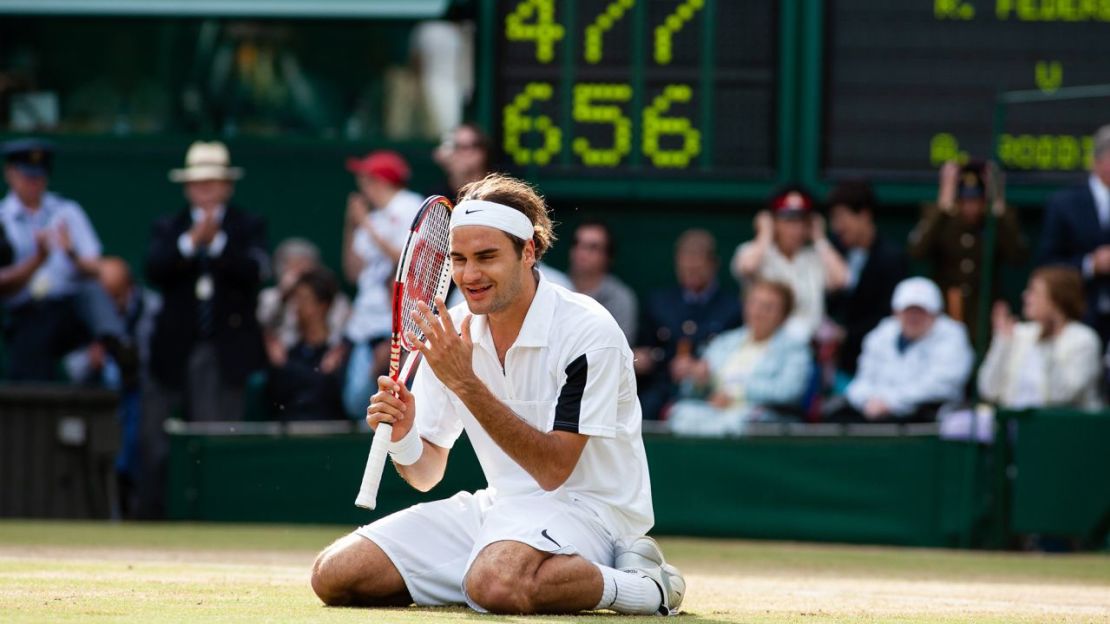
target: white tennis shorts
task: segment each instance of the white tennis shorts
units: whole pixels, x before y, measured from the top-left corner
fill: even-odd
[[[372,541],[382,549],[398,569],[414,602],[421,606],[433,606],[467,604],[480,611],[480,607],[469,601],[464,593],[464,578],[477,555],[487,545],[501,541],[517,541],[551,554],[580,555],[593,562],[609,566],[613,564],[615,538],[595,513],[556,494],[494,499],[485,489],[475,493],[461,492],[448,499],[417,505],[395,513],[358,529],[355,533]]]

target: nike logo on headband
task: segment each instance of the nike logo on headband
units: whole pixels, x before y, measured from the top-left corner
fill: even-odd
[[[465,211],[464,209],[464,214],[468,214],[467,215],[479,212],[483,212],[485,210],[479,209],[477,210],[467,209]]]

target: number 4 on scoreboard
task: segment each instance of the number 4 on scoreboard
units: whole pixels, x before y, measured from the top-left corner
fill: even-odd
[[[554,45],[563,38],[565,33],[563,26],[555,22],[555,0],[524,0],[505,18],[505,36],[508,41],[534,41],[536,46],[536,59],[542,63],[549,63],[554,60]],[[534,22],[527,22],[534,18]]]

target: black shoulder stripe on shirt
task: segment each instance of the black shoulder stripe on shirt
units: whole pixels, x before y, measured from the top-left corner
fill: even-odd
[[[566,374],[566,380],[561,390],[556,407],[553,430],[574,432],[578,434],[582,399],[587,380],[588,370],[587,356],[583,354],[571,362],[565,370]]]

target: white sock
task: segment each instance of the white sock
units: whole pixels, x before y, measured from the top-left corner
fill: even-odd
[[[639,615],[655,615],[662,606],[662,594],[658,585],[650,578],[637,573],[621,571],[595,563],[600,570],[603,580],[603,590],[601,599],[595,609],[609,609],[622,614]]]

